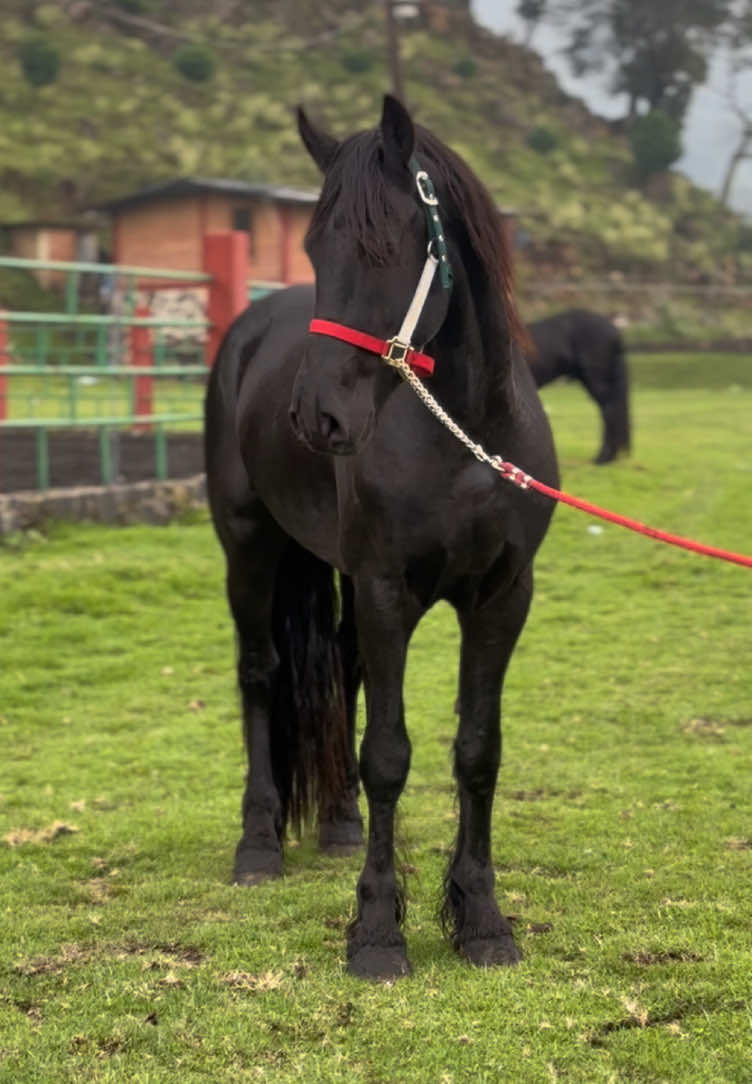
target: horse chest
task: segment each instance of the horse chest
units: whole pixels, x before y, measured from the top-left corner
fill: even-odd
[[[435,578],[450,581],[471,575],[483,576],[496,561],[505,545],[517,532],[517,517],[497,479],[484,467],[472,460],[452,471],[434,464],[429,470],[425,464],[389,463],[377,469],[372,463],[359,471],[337,470],[339,515],[343,557],[352,570],[367,565],[376,569],[380,563],[387,570],[408,569],[422,562]]]

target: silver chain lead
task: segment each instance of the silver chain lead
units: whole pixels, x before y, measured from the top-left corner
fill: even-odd
[[[531,477],[515,466],[506,462],[498,455],[489,455],[482,446],[474,441],[448,414],[405,361],[397,358],[389,359],[383,356],[384,360],[399,372],[402,378],[408,383],[430,412],[481,462],[485,463],[522,489],[527,489]]]

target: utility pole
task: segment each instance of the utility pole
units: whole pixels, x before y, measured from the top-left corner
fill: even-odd
[[[385,0],[385,8],[387,32],[388,63],[391,75],[392,91],[395,97],[402,101],[404,100],[401,70],[398,33],[394,12],[394,0]]]

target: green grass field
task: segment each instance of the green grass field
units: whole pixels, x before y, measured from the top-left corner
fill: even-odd
[[[415,976],[392,985],[364,984],[343,974],[344,927],[351,913],[360,859],[321,859],[308,836],[289,845],[285,879],[248,890],[229,885],[245,766],[234,681],[232,627],[225,607],[220,550],[204,515],[166,528],[53,527],[46,533],[11,537],[0,547],[0,1082],[59,1082],[428,1082],[747,1082],[750,1078],[750,572],[684,553],[561,508],[537,561],[537,598],[508,675],[503,705],[505,751],[493,824],[498,898],[514,922],[525,960],[514,970],[477,972],[455,957],[436,923],[441,881],[456,822],[450,771],[457,634],[452,611],[438,605],[421,624],[411,648],[406,694],[414,763],[401,807],[402,857],[409,897],[406,933]],[[750,405],[748,359],[710,358],[650,364],[642,357],[634,365],[634,454],[610,468],[589,465],[597,445],[597,414],[578,386],[558,385],[545,391],[567,490],[646,522],[723,547],[750,553]],[[682,370],[683,387],[666,388]]]

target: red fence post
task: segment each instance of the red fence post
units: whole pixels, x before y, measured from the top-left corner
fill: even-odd
[[[150,327],[141,325],[130,325],[130,366],[145,367],[146,373],[135,377],[133,385],[133,413],[138,416],[145,416],[153,414],[153,378],[148,371],[154,366],[154,358]],[[148,307],[142,304],[135,307],[134,317],[145,318],[151,315]],[[150,431],[151,425],[138,423],[133,426],[134,431],[141,432]]]
[[[8,378],[3,369],[10,361],[8,349],[8,325],[5,311],[0,311],[0,421],[8,419]]]
[[[212,365],[222,339],[231,323],[248,305],[249,237],[247,231],[228,231],[205,235],[203,239],[203,270],[212,277],[208,286],[207,309],[208,328],[205,352],[207,366]]]

